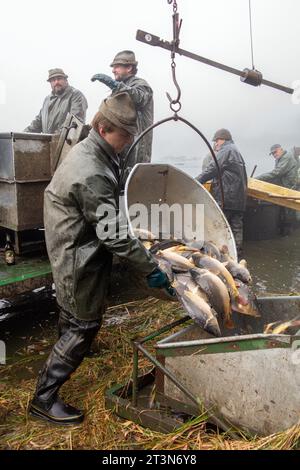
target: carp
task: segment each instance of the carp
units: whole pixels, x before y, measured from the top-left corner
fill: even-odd
[[[221,336],[221,332],[219,326],[218,321],[216,317],[217,315],[213,308],[212,309],[208,303],[208,299],[206,295],[192,279],[189,273],[175,275],[175,280],[172,284],[177,293],[178,298],[188,315],[206,331],[215,336]]]
[[[223,259],[223,263],[227,270],[231,273],[232,277],[241,281],[247,284],[252,283],[252,279],[250,273],[247,268],[247,263],[245,259],[241,260],[238,262],[234,261],[230,256],[228,250],[228,248],[225,244],[221,249],[221,251]]]
[[[195,253],[192,257],[196,267],[208,269],[208,270],[217,275],[221,275],[225,280],[230,291],[230,292],[234,298],[239,298],[239,293],[232,276],[226,268],[221,262],[216,259],[210,257],[201,253]]]
[[[226,287],[219,277],[206,269],[195,268],[191,270],[191,275],[193,279],[200,288],[204,291],[208,298],[210,304],[214,309],[217,313],[224,316],[224,322],[225,326],[229,328],[233,327],[231,313],[230,298]]]
[[[171,264],[173,271],[187,271],[195,267],[194,263],[193,262],[178,254],[178,253],[166,250],[161,250],[157,252],[157,254],[166,260]]]

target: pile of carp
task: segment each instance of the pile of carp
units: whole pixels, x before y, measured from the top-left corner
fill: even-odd
[[[221,336],[220,322],[227,328],[234,328],[232,316],[232,311],[256,317],[260,316],[255,296],[248,285],[252,282],[245,260],[241,260],[239,263],[230,257],[227,245],[218,248],[213,242],[199,242],[195,241],[187,242],[172,240],[156,241],[154,235],[145,230],[136,230],[135,234],[156,259],[161,270],[165,272],[178,298],[188,315],[206,331],[215,336]]]

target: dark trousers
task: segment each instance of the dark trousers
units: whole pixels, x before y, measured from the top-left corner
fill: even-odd
[[[89,350],[92,342],[100,328],[102,320],[86,321],[79,320],[69,313],[63,310],[60,311],[58,326],[59,339],[55,344],[44,366],[39,375],[34,399],[39,400],[51,406],[56,397],[60,387],[68,380],[70,376],[78,367]]]
[[[242,253],[243,237],[243,222],[244,212],[240,211],[229,210],[225,210],[224,213],[227,219],[233,233],[233,234],[236,244],[238,256],[240,257]]]

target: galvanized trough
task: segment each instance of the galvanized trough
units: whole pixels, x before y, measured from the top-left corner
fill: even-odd
[[[134,342],[134,360],[133,379],[125,386],[117,386],[107,392],[107,405],[115,410],[117,414],[151,428],[167,432],[175,429],[184,423],[177,416],[197,416],[206,409],[210,421],[222,429],[232,432],[237,428],[255,435],[267,435],[285,430],[298,423],[300,416],[300,335],[262,334],[264,325],[278,320],[284,321],[300,317],[300,296],[259,298],[259,303],[262,314],[262,318],[253,318],[234,314],[235,330],[223,330],[223,338],[213,338],[198,327],[193,324],[155,343],[156,356],[150,354],[145,347],[146,342],[167,331],[168,327],[145,338]],[[138,377],[138,352],[142,353],[151,361],[155,368],[148,376]],[[178,326],[179,322],[169,327]]]

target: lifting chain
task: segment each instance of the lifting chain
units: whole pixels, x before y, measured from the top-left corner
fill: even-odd
[[[176,13],[177,11],[177,1],[175,0],[167,0],[168,2],[168,4],[172,4],[173,2],[173,12]]]
[[[166,94],[169,101],[171,110],[177,115],[181,108],[180,97],[181,99],[181,90],[176,78],[176,65],[175,60],[176,50],[179,45],[179,35],[181,27],[182,21],[183,20],[179,20],[179,15],[177,12],[177,0],[167,0],[169,5],[173,3],[173,36],[171,57],[172,61],[171,63],[172,75],[173,81],[177,91],[177,97],[173,101],[168,91]]]

